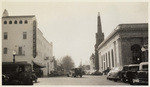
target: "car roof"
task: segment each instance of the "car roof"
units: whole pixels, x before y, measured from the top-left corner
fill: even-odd
[[[127,65],[124,65],[124,67],[136,66],[139,66],[139,64],[131,64]]]
[[[148,64],[148,62],[142,62],[139,64],[144,64],[142,65],[147,64]]]
[[[11,62],[3,62],[2,65],[5,66],[11,66],[24,65],[31,65],[31,64],[24,62],[15,62],[17,63]]]

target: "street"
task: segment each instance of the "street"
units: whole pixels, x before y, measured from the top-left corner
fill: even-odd
[[[71,77],[52,77],[38,78],[38,82],[33,84],[36,85],[129,85],[128,83],[124,83],[119,81],[118,82],[110,81],[112,80],[107,80],[105,75],[101,76],[96,76],[84,75],[82,78],[78,77],[77,78]]]

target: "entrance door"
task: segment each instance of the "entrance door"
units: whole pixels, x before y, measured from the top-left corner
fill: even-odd
[[[135,44],[131,46],[132,56],[132,63],[134,63],[138,64],[142,62],[142,59],[141,52],[142,54],[140,45],[136,44]]]

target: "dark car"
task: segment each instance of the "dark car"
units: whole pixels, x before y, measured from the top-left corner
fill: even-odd
[[[134,76],[133,79],[131,79],[130,83],[131,85],[138,84],[144,84],[148,85],[148,62],[142,62],[141,64],[140,62],[139,71],[137,71],[137,74],[136,72]]]
[[[117,68],[113,68],[108,72],[107,77],[107,79],[112,80],[114,80],[116,82],[121,79],[120,78],[119,75],[120,77],[120,72],[122,71],[122,67],[115,67]]]
[[[2,79],[3,77],[2,81],[2,84],[5,85],[33,85],[32,76],[32,71],[31,64],[25,63],[27,62],[23,63],[25,62],[21,63],[23,62],[15,62],[17,63],[9,62],[3,62],[2,65]]]
[[[130,82],[132,78],[133,78],[135,74],[139,69],[139,64],[132,64],[128,65],[124,65],[123,68],[123,69],[120,73],[120,77],[121,81],[126,82]]]
[[[83,74],[82,73],[82,69],[80,68],[73,68],[68,72],[67,76],[70,77],[70,76],[75,77],[80,76],[81,78]]]

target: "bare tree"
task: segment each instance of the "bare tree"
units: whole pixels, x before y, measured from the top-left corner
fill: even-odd
[[[74,62],[71,57],[67,55],[68,56],[64,56],[62,60],[62,65],[65,71],[69,71],[70,69],[74,67]]]

